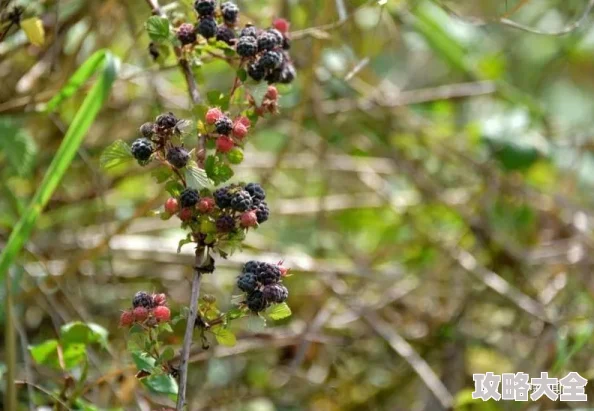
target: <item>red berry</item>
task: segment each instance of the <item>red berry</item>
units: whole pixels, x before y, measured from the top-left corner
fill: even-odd
[[[247,128],[249,128],[251,126],[251,122],[250,121],[247,117],[243,116],[239,116],[236,120],[235,122],[238,123],[242,124]]]
[[[165,305],[166,303],[166,295],[162,293],[158,294],[154,294],[153,296],[153,300],[157,306]]]
[[[193,214],[191,209],[189,208],[184,208],[182,209],[181,209],[178,215],[181,221],[187,221],[191,219]]]
[[[240,222],[241,226],[245,228],[257,226],[257,216],[255,211],[246,211],[248,212],[243,213],[240,218]]]
[[[271,100],[277,100],[278,96],[278,91],[275,86],[271,85],[267,87],[269,88],[268,89],[267,92],[265,96]]]
[[[165,306],[158,306],[153,310],[153,314],[155,318],[158,322],[164,322],[169,321],[171,313],[169,308]]]
[[[247,135],[248,131],[247,127],[244,124],[237,122],[234,124],[233,131],[233,135],[238,138],[242,139]]]
[[[207,112],[205,118],[207,124],[212,125],[223,115],[222,111],[218,108],[210,108]]]
[[[134,314],[129,310],[127,311],[122,312],[120,319],[119,325],[122,327],[126,327],[132,325],[134,321]]]
[[[149,312],[147,308],[140,306],[135,308],[134,307],[133,313],[135,321],[140,322],[142,322],[148,318]]]
[[[229,151],[234,147],[234,143],[232,139],[229,137],[225,136],[221,136],[217,138],[216,143],[217,150],[220,152],[225,153]]]
[[[170,214],[176,214],[179,209],[178,199],[172,197],[168,199],[167,200],[165,204],[165,210]]]
[[[281,18],[278,18],[273,21],[273,27],[282,33],[287,33],[289,30],[290,23],[285,19]]]
[[[204,197],[206,198],[201,199],[198,205],[198,210],[202,213],[209,213],[214,207],[215,203],[214,199],[209,197]]]

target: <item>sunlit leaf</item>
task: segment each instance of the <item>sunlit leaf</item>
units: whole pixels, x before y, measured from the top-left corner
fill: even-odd
[[[236,336],[228,328],[224,328],[220,326],[216,326],[211,329],[218,343],[225,346],[234,346],[236,343]]]
[[[156,393],[163,394],[178,394],[178,385],[176,381],[172,376],[164,374],[159,374],[157,375],[152,375],[148,377],[141,380],[150,390]]]
[[[116,140],[105,149],[101,155],[100,160],[100,166],[105,169],[109,169],[125,163],[134,159],[129,145],[122,140]]]
[[[292,313],[289,306],[285,303],[279,303],[281,304],[276,304],[269,308],[266,312],[266,313],[271,319],[275,320],[279,320],[290,316]]]
[[[33,45],[38,46],[42,46],[45,42],[45,32],[42,20],[37,17],[33,17],[21,21],[20,24],[28,39]]]
[[[164,17],[156,16],[152,16],[146,21],[145,26],[148,34],[152,41],[158,42],[162,42],[168,40],[170,36],[170,24],[168,19]]]

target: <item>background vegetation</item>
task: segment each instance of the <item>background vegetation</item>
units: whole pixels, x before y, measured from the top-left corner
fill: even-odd
[[[245,252],[217,262],[218,271],[204,280],[202,292],[214,295],[223,307],[229,306],[240,264],[255,257],[272,263],[283,259],[294,275],[286,280],[293,315],[257,332],[238,321],[236,346],[195,347],[189,379],[190,409],[236,410],[434,410],[445,409],[470,410],[574,408],[575,404],[471,401],[473,372],[548,372],[559,378],[571,370],[594,379],[592,321],[594,284],[592,276],[594,155],[593,124],[594,27],[590,15],[593,0],[389,1],[255,0],[238,2],[244,14],[264,27],[279,15],[292,21],[292,53],[299,75],[293,86],[281,88],[281,115],[258,124],[238,171],[244,181],[259,181],[268,189],[271,222],[248,235]],[[25,209],[43,179],[65,135],[85,139],[35,225],[2,288],[4,299],[11,288],[17,346],[3,345],[0,355],[5,364],[15,360],[20,404],[49,404],[68,380],[79,380],[81,369],[64,372],[36,364],[25,347],[58,337],[62,325],[77,320],[94,322],[109,330],[109,339],[89,347],[88,378],[81,397],[100,409],[157,409],[172,402],[141,387],[126,349],[127,331],[117,327],[120,310],[128,307],[135,290],[166,292],[174,312],[187,304],[193,252],[189,247],[177,255],[178,224],[149,215],[168,197],[145,170],[133,165],[105,173],[99,167],[100,152],[116,139],[135,140],[140,125],[166,110],[191,118],[185,83],[172,56],[160,65],[151,60],[144,23],[151,13],[146,2],[121,0],[49,0],[27,3],[25,17],[40,17],[46,32],[44,44],[32,45],[22,29],[11,26],[0,45],[0,245],[3,249],[19,218],[41,209]],[[192,68],[204,91],[229,89],[236,73],[222,60]],[[79,84],[83,91],[57,94],[85,60],[103,48],[119,59],[119,66],[103,53]],[[161,2],[170,13],[183,15],[190,1]],[[117,68],[109,99],[105,93]],[[183,335],[183,323],[177,324],[175,336]],[[89,112],[77,119],[81,105]],[[0,317],[6,335],[5,309]],[[586,392],[594,399],[591,381]]]

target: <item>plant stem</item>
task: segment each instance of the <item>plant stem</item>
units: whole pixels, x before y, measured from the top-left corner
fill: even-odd
[[[201,279],[203,272],[202,268],[209,259],[208,257],[207,250],[204,246],[199,245],[196,249],[194,272],[192,283],[190,306],[181,354],[181,360],[179,370],[180,375],[179,382],[179,388],[176,407],[176,411],[182,411],[186,402],[186,390],[187,382],[188,362],[195,324],[198,313],[198,302],[200,290]]]

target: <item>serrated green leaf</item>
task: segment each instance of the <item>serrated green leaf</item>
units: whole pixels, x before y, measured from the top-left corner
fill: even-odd
[[[256,106],[261,106],[265,96],[268,90],[268,84],[265,82],[261,82],[259,83],[246,83],[245,86],[248,92],[253,98]]]
[[[152,375],[146,378],[142,379],[143,384],[147,386],[150,390],[156,393],[165,394],[172,394],[176,395],[178,392],[178,386],[176,380],[172,376],[164,374],[157,375]]]
[[[274,320],[279,320],[290,316],[292,313],[289,306],[285,303],[281,303],[271,306],[266,312],[267,316]]]
[[[229,329],[218,326],[216,326],[211,329],[218,343],[225,346],[232,346],[236,345],[237,340],[234,334]]]
[[[35,160],[37,152],[37,147],[31,135],[24,129],[20,128],[17,123],[6,117],[0,118],[0,136],[4,136],[0,140],[0,153],[8,163],[11,171],[20,176],[27,176],[31,173]]]
[[[186,183],[188,187],[198,190],[205,188],[210,189],[212,185],[205,170],[199,169],[196,163],[192,161],[187,164],[185,172]]]
[[[169,39],[170,35],[170,24],[168,19],[164,17],[156,16],[152,16],[146,21],[145,26],[148,34],[152,41],[157,42],[163,42]]]
[[[97,324],[91,323],[85,323],[77,321],[75,322],[67,323],[60,328],[61,340],[64,344],[69,343],[76,343],[85,344],[98,343],[103,346],[107,346],[108,331],[103,327]]]
[[[116,140],[105,149],[101,155],[100,160],[100,166],[104,169],[109,169],[132,160],[134,159],[129,145],[122,140]]]
[[[145,352],[139,351],[135,351],[131,353],[131,355],[133,360],[138,370],[142,370],[150,372],[155,368],[155,359],[150,356]]]

